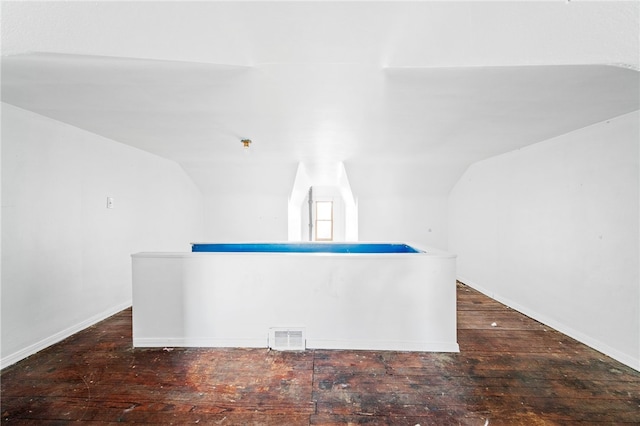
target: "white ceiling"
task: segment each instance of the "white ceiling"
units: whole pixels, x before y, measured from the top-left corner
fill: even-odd
[[[299,160],[322,172],[327,164],[343,161],[356,195],[423,191],[445,195],[469,164],[639,109],[639,2],[409,2],[321,2],[2,2],[2,101],[179,162],[205,192],[290,190]],[[241,138],[253,139],[250,157],[242,155]],[[239,187],[228,183],[252,177]]]

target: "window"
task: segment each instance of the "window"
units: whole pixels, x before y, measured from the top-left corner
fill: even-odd
[[[316,213],[315,228],[316,232],[315,239],[317,241],[333,241],[333,201],[316,201]]]

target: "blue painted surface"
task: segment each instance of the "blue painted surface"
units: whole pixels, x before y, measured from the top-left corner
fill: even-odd
[[[383,243],[197,243],[192,245],[192,252],[230,252],[239,253],[243,252],[260,253],[350,253],[360,254],[375,253],[379,254],[392,253],[421,253],[423,252],[405,244]]]

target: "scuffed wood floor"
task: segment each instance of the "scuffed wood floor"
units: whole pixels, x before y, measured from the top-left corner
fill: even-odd
[[[640,424],[640,373],[498,303],[463,285],[458,284],[458,339],[462,351],[458,354],[373,351],[345,351],[311,350],[303,352],[276,352],[263,349],[134,349],[131,345],[131,310],[126,310],[2,371],[1,378],[1,402],[2,424],[63,424],[80,421],[89,424],[125,423],[160,424],[265,425],[327,425],[350,424],[385,425],[497,425]]]

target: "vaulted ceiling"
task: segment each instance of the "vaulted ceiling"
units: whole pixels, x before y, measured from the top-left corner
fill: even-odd
[[[343,161],[356,196],[374,193],[399,194],[406,191],[445,195],[470,163],[560,135],[639,109],[639,4],[635,2],[354,2],[2,2],[2,101],[179,162],[206,194],[240,190],[230,182],[251,178],[244,191],[290,192],[298,162],[303,162],[322,181],[337,162]],[[243,155],[240,139],[251,138],[251,156]]]

